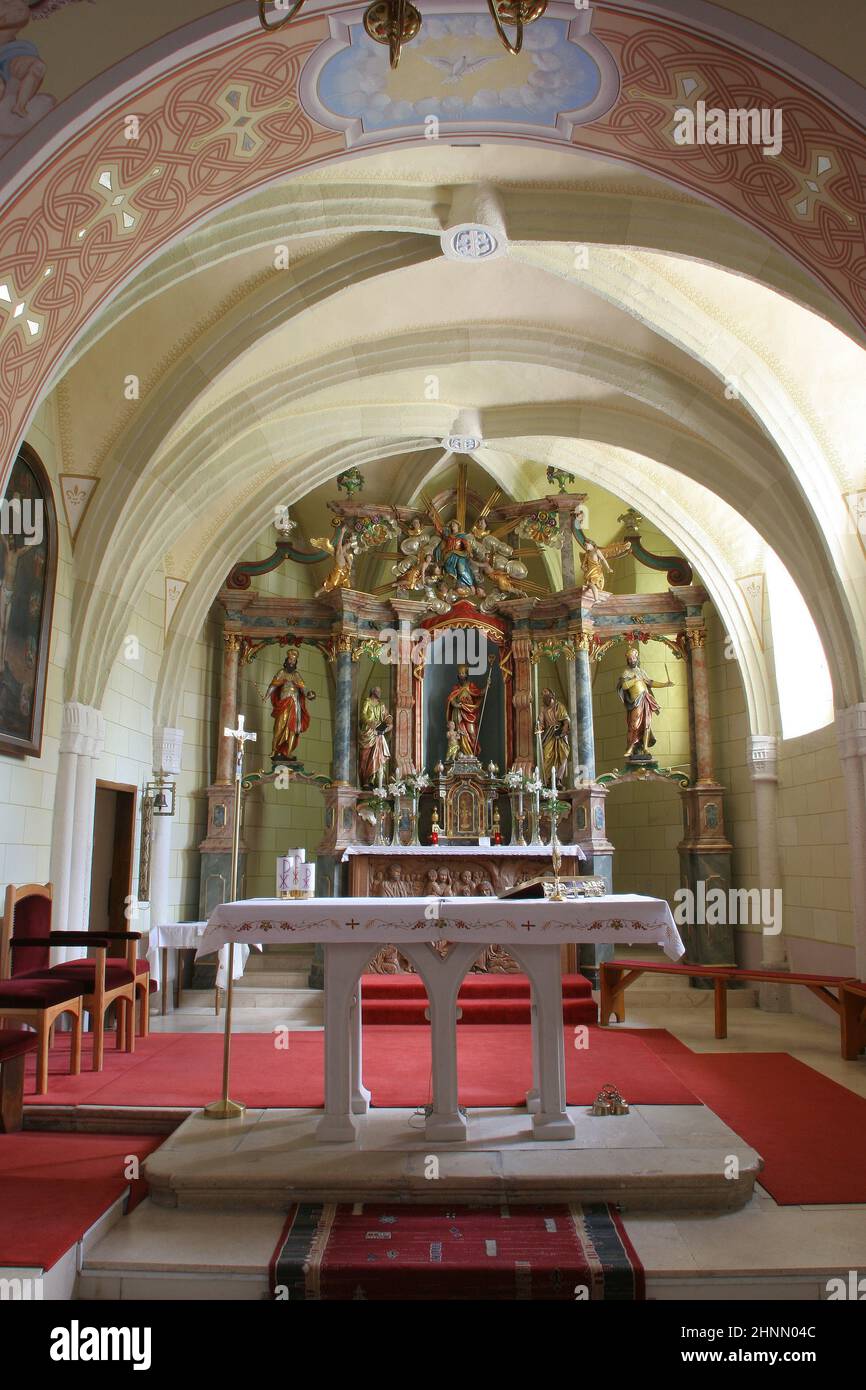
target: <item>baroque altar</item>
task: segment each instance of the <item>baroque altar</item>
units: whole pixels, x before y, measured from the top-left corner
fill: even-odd
[[[485,495],[470,488],[467,461],[459,458],[456,487],[405,506],[362,501],[363,477],[354,469],[337,480],[344,497],[330,501],[331,533],[302,543],[287,512],[278,522],[274,553],[265,561],[237,563],[220,592],[225,642],[220,727],[235,724],[240,673],[253,662],[271,679],[263,692],[273,715],[272,757],[244,783],[250,789],[281,777],[318,786],[324,799],[324,833],[316,851],[317,893],[328,896],[401,896],[449,891],[475,897],[495,895],[550,866],[554,847],[563,856],[562,872],[595,875],[612,891],[614,847],[607,836],[606,799],[618,782],[662,777],[679,785],[683,803],[682,876],[690,887],[700,878],[726,883],[731,849],[724,832],[722,789],[713,776],[703,608],[707,598],[682,557],[653,554],[643,546],[637,513],[624,515],[622,537],[602,546],[584,532],[583,494],[562,491],[519,503],[507,501],[497,487]],[[666,769],[654,760],[653,720],[663,713],[652,690],[668,683],[650,680],[641,667],[641,648],[656,641],[687,668],[692,757],[689,771]],[[626,723],[622,767],[597,773],[592,690],[593,666],[615,645],[623,646],[624,670],[617,687]],[[225,895],[224,864],[232,835],[228,752],[220,747],[204,843],[200,915],[206,918]],[[304,764],[304,742],[314,695],[299,672],[298,653],[307,645],[324,654],[330,672],[333,756],[328,772]],[[258,593],[253,579],[284,564],[316,566],[317,588],[309,599]],[[609,576],[624,554],[667,575],[667,590],[636,594],[609,593]],[[730,944],[686,928],[690,959],[725,959]],[[591,976],[612,947],[581,945],[578,967]],[[541,665],[556,672],[542,690]],[[323,984],[319,959],[310,984]]]

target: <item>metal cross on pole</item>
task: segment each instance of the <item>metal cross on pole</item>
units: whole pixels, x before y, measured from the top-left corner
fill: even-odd
[[[204,1107],[203,1113],[207,1118],[222,1119],[238,1118],[245,1113],[245,1104],[229,1099],[229,1091],[233,987],[234,941],[229,941],[226,968],[226,998],[224,1032],[223,1076],[222,1097]],[[238,892],[240,837],[245,748],[246,742],[255,742],[258,735],[244,728],[244,714],[239,714],[237,729],[224,728],[224,737],[235,739],[235,797],[230,882],[230,901],[236,901]]]

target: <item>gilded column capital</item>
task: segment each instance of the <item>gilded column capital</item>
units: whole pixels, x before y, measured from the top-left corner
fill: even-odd
[[[223,636],[224,647],[227,653],[240,650],[242,639],[239,634],[232,632],[225,632]]]

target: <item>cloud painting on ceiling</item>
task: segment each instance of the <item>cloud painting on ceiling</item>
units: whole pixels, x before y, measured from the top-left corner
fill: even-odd
[[[508,53],[497,38],[486,9],[482,12],[426,15],[420,35],[404,47],[397,71],[390,69],[386,50],[367,36],[361,24],[331,17],[332,37],[311,56],[301,76],[299,92],[307,112],[323,125],[345,130],[348,145],[371,143],[387,133],[436,135],[440,127],[455,132],[503,131],[570,138],[573,126],[598,118],[614,104],[620,86],[615,62],[606,48],[590,34],[591,12],[581,12],[577,18],[545,18],[526,28],[522,52],[515,56]]]

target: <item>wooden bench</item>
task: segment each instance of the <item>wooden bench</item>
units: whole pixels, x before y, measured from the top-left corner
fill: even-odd
[[[26,1054],[38,1050],[38,1033],[22,1029],[0,1029],[0,1133],[12,1133],[20,1131],[22,1127],[25,1065]]]
[[[840,1014],[842,1038],[842,1057],[847,1060],[856,1060],[866,1048],[866,981],[846,980],[840,985]]]
[[[840,1018],[842,1030],[842,1056],[850,1060],[852,1055],[844,1049],[856,1046],[857,1027],[864,1028],[858,1021],[863,1011],[862,1000],[847,1005],[843,1004],[843,989],[849,986],[866,994],[866,985],[844,976],[807,974],[766,969],[747,969],[729,965],[703,965],[679,962],[618,959],[601,963],[600,972],[600,1023],[606,1026],[612,1013],[618,1022],[625,1022],[624,994],[627,987],[644,973],[672,974],[713,980],[715,1015],[715,1036],[719,1039],[727,1038],[727,988],[732,981],[770,982],[787,985],[802,984],[832,1009]],[[846,1018],[853,1021],[848,1024],[849,1039],[846,1045]],[[858,994],[852,992],[851,999],[858,1001]]]

